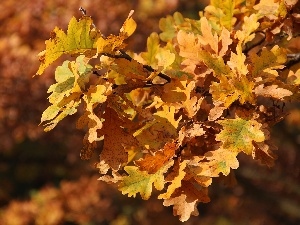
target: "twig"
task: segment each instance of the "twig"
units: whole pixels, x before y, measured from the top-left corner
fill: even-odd
[[[84,8],[80,6],[79,11],[85,16],[87,16],[87,12]]]
[[[131,56],[130,56],[125,52],[121,50],[118,51],[122,54],[118,55],[115,55],[107,53],[102,53],[100,54],[111,58],[123,58],[129,61],[132,61],[133,60]],[[160,72],[157,76],[158,76],[165,80],[169,83],[171,82],[171,78],[168,76]],[[150,72],[155,72],[155,71],[151,66],[147,65],[143,65],[143,69],[144,68]]]
[[[85,18],[87,16],[87,12],[85,8],[84,10],[84,8],[80,6],[79,9],[79,10],[83,15]],[[94,23],[92,23],[93,28],[96,29],[97,29]],[[91,16],[90,15],[90,17],[91,17]]]

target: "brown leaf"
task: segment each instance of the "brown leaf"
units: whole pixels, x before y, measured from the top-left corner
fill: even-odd
[[[148,154],[143,158],[141,160],[135,161],[135,164],[138,165],[140,170],[145,171],[146,171],[151,174],[156,173],[168,160],[174,156],[175,152],[175,150],[179,147],[173,142],[171,143],[166,143],[163,149],[162,149],[158,151],[153,154]]]
[[[105,120],[103,123],[103,128],[100,132],[100,135],[104,135],[104,144],[103,149],[100,155],[100,160],[102,160],[114,169],[118,169],[122,164],[127,162],[128,158],[127,151],[126,153],[126,148],[132,146],[137,146],[137,142],[130,132],[125,129],[127,123],[123,121],[113,109],[107,107],[103,116]]]

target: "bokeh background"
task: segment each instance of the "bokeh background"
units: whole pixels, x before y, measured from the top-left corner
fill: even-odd
[[[161,201],[154,198],[144,202],[140,197],[130,198],[123,196],[115,189],[97,180],[99,176],[94,164],[99,159],[96,152],[90,161],[82,161],[79,156],[84,133],[75,129],[76,115],[66,118],[52,132],[44,133],[42,127],[38,126],[42,112],[47,108],[47,89],[53,82],[54,66],[61,65],[61,60],[47,70],[41,77],[33,77],[39,66],[37,54],[45,48],[44,41],[49,38],[49,34],[55,26],[65,29],[72,16],[79,18],[81,14],[78,9],[81,5],[93,19],[96,26],[106,35],[118,32],[131,9],[135,10],[134,17],[138,25],[137,30],[130,39],[128,48],[137,52],[145,50],[147,36],[154,31],[159,32],[158,24],[159,18],[178,11],[188,18],[198,18],[198,12],[209,2],[198,0],[191,1],[177,0],[75,0],[71,1],[59,0],[5,0],[0,2],[0,225],[29,225],[33,224],[44,225],[72,224],[95,225],[99,224],[108,225],[152,224],[161,225],[169,224],[206,225],[214,224],[219,225],[300,225],[300,105],[289,105],[293,109],[288,118],[274,127],[272,135],[279,148],[277,152],[278,159],[274,168],[268,168],[244,156],[239,157],[241,164],[232,183],[232,187],[225,186],[220,178],[210,189],[211,203],[199,205],[200,217],[194,217],[182,224],[172,213],[172,208],[163,206]]]

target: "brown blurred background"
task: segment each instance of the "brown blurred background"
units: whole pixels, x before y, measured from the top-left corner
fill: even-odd
[[[272,134],[279,148],[277,152],[278,158],[274,167],[270,169],[246,157],[240,156],[241,164],[236,173],[237,186],[229,187],[224,186],[220,178],[210,189],[211,203],[199,205],[200,217],[194,217],[182,224],[172,213],[172,208],[162,206],[162,202],[153,198],[148,201],[143,201],[138,197],[134,199],[123,196],[116,190],[96,180],[98,176],[94,164],[98,159],[96,152],[90,161],[82,161],[79,156],[84,133],[75,129],[76,115],[66,118],[52,132],[44,133],[42,127],[38,126],[42,112],[47,108],[47,89],[53,81],[54,66],[61,65],[61,60],[47,70],[41,77],[33,77],[39,65],[37,54],[45,48],[44,41],[49,38],[49,33],[57,26],[65,30],[72,16],[79,18],[81,14],[78,9],[81,5],[93,19],[95,24],[105,35],[118,32],[131,9],[135,10],[134,17],[138,25],[137,30],[130,39],[128,48],[137,52],[145,50],[147,36],[154,31],[158,32],[158,22],[160,18],[178,11],[188,18],[198,18],[198,12],[206,5],[208,1],[160,0],[80,0],[69,1],[61,0],[25,0],[21,1],[7,0],[0,2],[0,225],[51,224],[83,224],[87,225],[106,224],[112,225],[147,224],[171,224],[264,225],[283,224],[300,225],[300,115],[299,106],[290,106],[294,109],[288,118],[276,126]]]

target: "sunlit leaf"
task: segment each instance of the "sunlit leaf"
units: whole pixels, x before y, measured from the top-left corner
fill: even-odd
[[[153,184],[157,190],[161,190],[163,189],[165,184],[164,177],[164,172],[165,174],[171,165],[172,167],[173,161],[170,161],[154,174],[150,174],[144,171],[139,171],[138,167],[132,166],[127,166],[123,169],[128,173],[128,176],[123,177],[122,181],[119,183],[118,188],[122,193],[123,194],[128,194],[129,197],[133,196],[134,198],[138,192],[139,194],[140,192],[141,198],[145,200],[149,199],[152,193]]]
[[[97,39],[97,36],[91,34],[91,26],[93,22],[90,17],[82,17],[78,22],[74,16],[69,23],[67,33],[56,27],[51,33],[51,38],[45,42],[46,46],[46,50],[45,50],[39,54],[39,59],[41,63],[39,68],[37,72],[38,75],[41,75],[47,67],[51,64],[62,55],[69,53],[71,54],[76,53],[83,53],[87,51],[91,51],[94,47],[94,44]]]
[[[222,147],[231,151],[239,152],[243,151],[247,154],[251,154],[254,147],[252,142],[263,142],[265,139],[264,133],[261,129],[262,124],[258,123],[257,121],[252,119],[250,120],[245,120],[241,118],[234,119],[228,119],[217,121],[223,128],[221,132],[216,136],[216,140],[221,141],[222,143]]]

